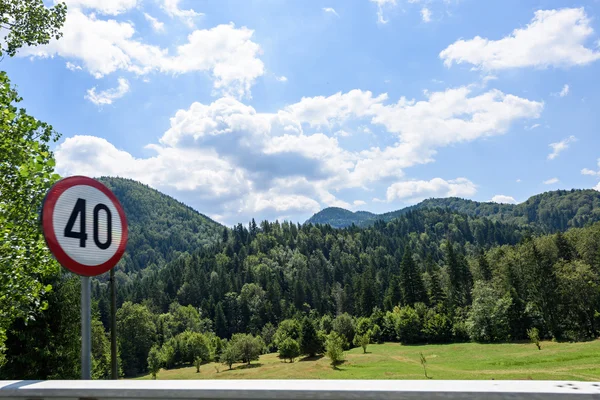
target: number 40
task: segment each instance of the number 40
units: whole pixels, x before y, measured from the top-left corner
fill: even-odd
[[[103,250],[110,247],[112,240],[112,217],[110,209],[105,204],[99,203],[94,207],[93,214],[93,239],[96,246]],[[87,240],[86,225],[86,199],[78,198],[72,211],[64,231],[64,236],[70,238],[80,239],[79,246],[85,249]],[[100,242],[98,229],[99,213],[101,210],[105,211],[107,222],[107,235],[105,243]],[[78,216],[80,224],[78,232],[73,231],[73,228]]]

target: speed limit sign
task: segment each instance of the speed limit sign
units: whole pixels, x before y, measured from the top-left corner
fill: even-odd
[[[41,220],[43,233],[48,247],[62,266],[81,276],[81,371],[82,379],[91,379],[91,290],[90,277],[105,273],[115,266],[124,253],[127,241],[127,222],[123,209],[114,194],[100,182],[84,176],[73,176],[61,180],[51,187],[42,205]],[[116,359],[116,350],[111,352],[111,358]],[[111,284],[114,291],[114,280]],[[111,330],[114,332],[114,322]]]
[[[82,176],[73,176],[61,180],[52,187],[45,198],[42,208],[42,228],[48,247],[62,266],[77,274],[84,276],[95,276],[106,272],[115,266],[124,253],[127,240],[127,221],[120,203],[111,191],[103,184],[93,179]]]

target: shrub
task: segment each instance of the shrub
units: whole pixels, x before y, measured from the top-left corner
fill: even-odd
[[[537,328],[533,326],[533,328],[527,330],[527,334],[531,342],[537,346],[538,350],[541,350],[540,340],[539,336],[539,332]]]
[[[343,352],[344,344],[344,339],[336,331],[332,331],[327,338],[326,343],[326,355],[331,361],[331,365],[334,367],[342,362],[344,358],[344,350]]]
[[[430,343],[446,343],[452,341],[452,324],[450,319],[444,314],[436,313],[433,309],[429,309],[426,315],[422,331],[426,339]]]
[[[360,335],[357,333],[354,338],[353,343],[355,346],[362,347],[363,349],[363,353],[366,354],[367,347],[370,343],[370,332],[367,332],[367,333]]]
[[[241,359],[241,355],[239,353],[238,348],[234,346],[230,342],[225,348],[220,357],[220,362],[228,366],[231,371],[232,365],[237,362]]]
[[[297,341],[290,338],[286,338],[279,346],[279,357],[285,360],[288,359],[293,363],[294,359],[300,355],[300,347]]]
[[[416,311],[410,305],[399,309],[396,321],[396,333],[401,343],[408,344],[416,343],[421,341],[421,321]]]
[[[343,348],[348,350],[352,341],[355,333],[354,322],[352,318],[347,312],[336,317],[333,323],[333,330],[340,336],[344,339]]]
[[[150,349],[147,360],[148,364],[148,368],[151,374],[153,379],[156,379],[159,371],[163,364],[163,362],[159,348],[156,344]]]
[[[373,343],[377,343],[379,344],[383,343],[383,334],[381,329],[379,325],[375,324],[372,329],[371,332],[371,339]]]

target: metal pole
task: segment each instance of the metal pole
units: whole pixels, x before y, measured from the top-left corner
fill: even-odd
[[[111,378],[114,380],[118,379],[117,352],[116,329],[116,282],[114,268],[110,270],[111,296],[111,324],[110,322],[111,330]]]
[[[82,276],[81,279],[81,356],[81,375],[83,380],[87,380],[91,379],[91,286],[89,277]]]

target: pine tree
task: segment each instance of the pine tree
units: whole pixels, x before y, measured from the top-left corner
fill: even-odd
[[[439,273],[437,270],[433,270],[430,274],[430,280],[431,284],[429,296],[431,305],[435,305],[443,303],[445,299],[445,295],[442,289],[439,278]]]
[[[310,319],[305,317],[303,320],[301,329],[300,342],[301,354],[306,354],[313,357],[322,351],[322,344],[320,341],[313,323]]]
[[[225,245],[228,241],[229,239],[229,230],[226,226],[225,228],[223,228],[222,237],[222,241]]]
[[[478,260],[479,273],[484,281],[490,281],[492,278],[492,274],[490,266],[483,249],[480,249]]]
[[[423,282],[412,255],[412,252],[408,244],[405,248],[400,270],[400,283],[402,288],[404,303],[411,306],[415,303],[420,302],[426,302],[426,295]]]
[[[301,310],[303,305],[305,301],[305,295],[304,286],[301,279],[297,279],[294,285],[294,303],[295,307],[299,310]]]
[[[559,231],[556,235],[555,239],[555,243],[558,250],[558,258],[567,261],[571,261],[573,257],[574,250],[569,242],[562,233]]]
[[[228,336],[228,332],[227,321],[223,310],[222,303],[218,301],[215,311],[215,332],[218,337],[224,338]]]
[[[386,311],[391,311],[395,306],[399,306],[402,301],[402,290],[398,276],[392,276],[387,290],[384,299],[384,307]]]
[[[376,304],[375,284],[373,276],[373,272],[371,268],[368,268],[363,274],[360,284],[360,292],[359,303],[361,314],[364,316],[369,316]]]

